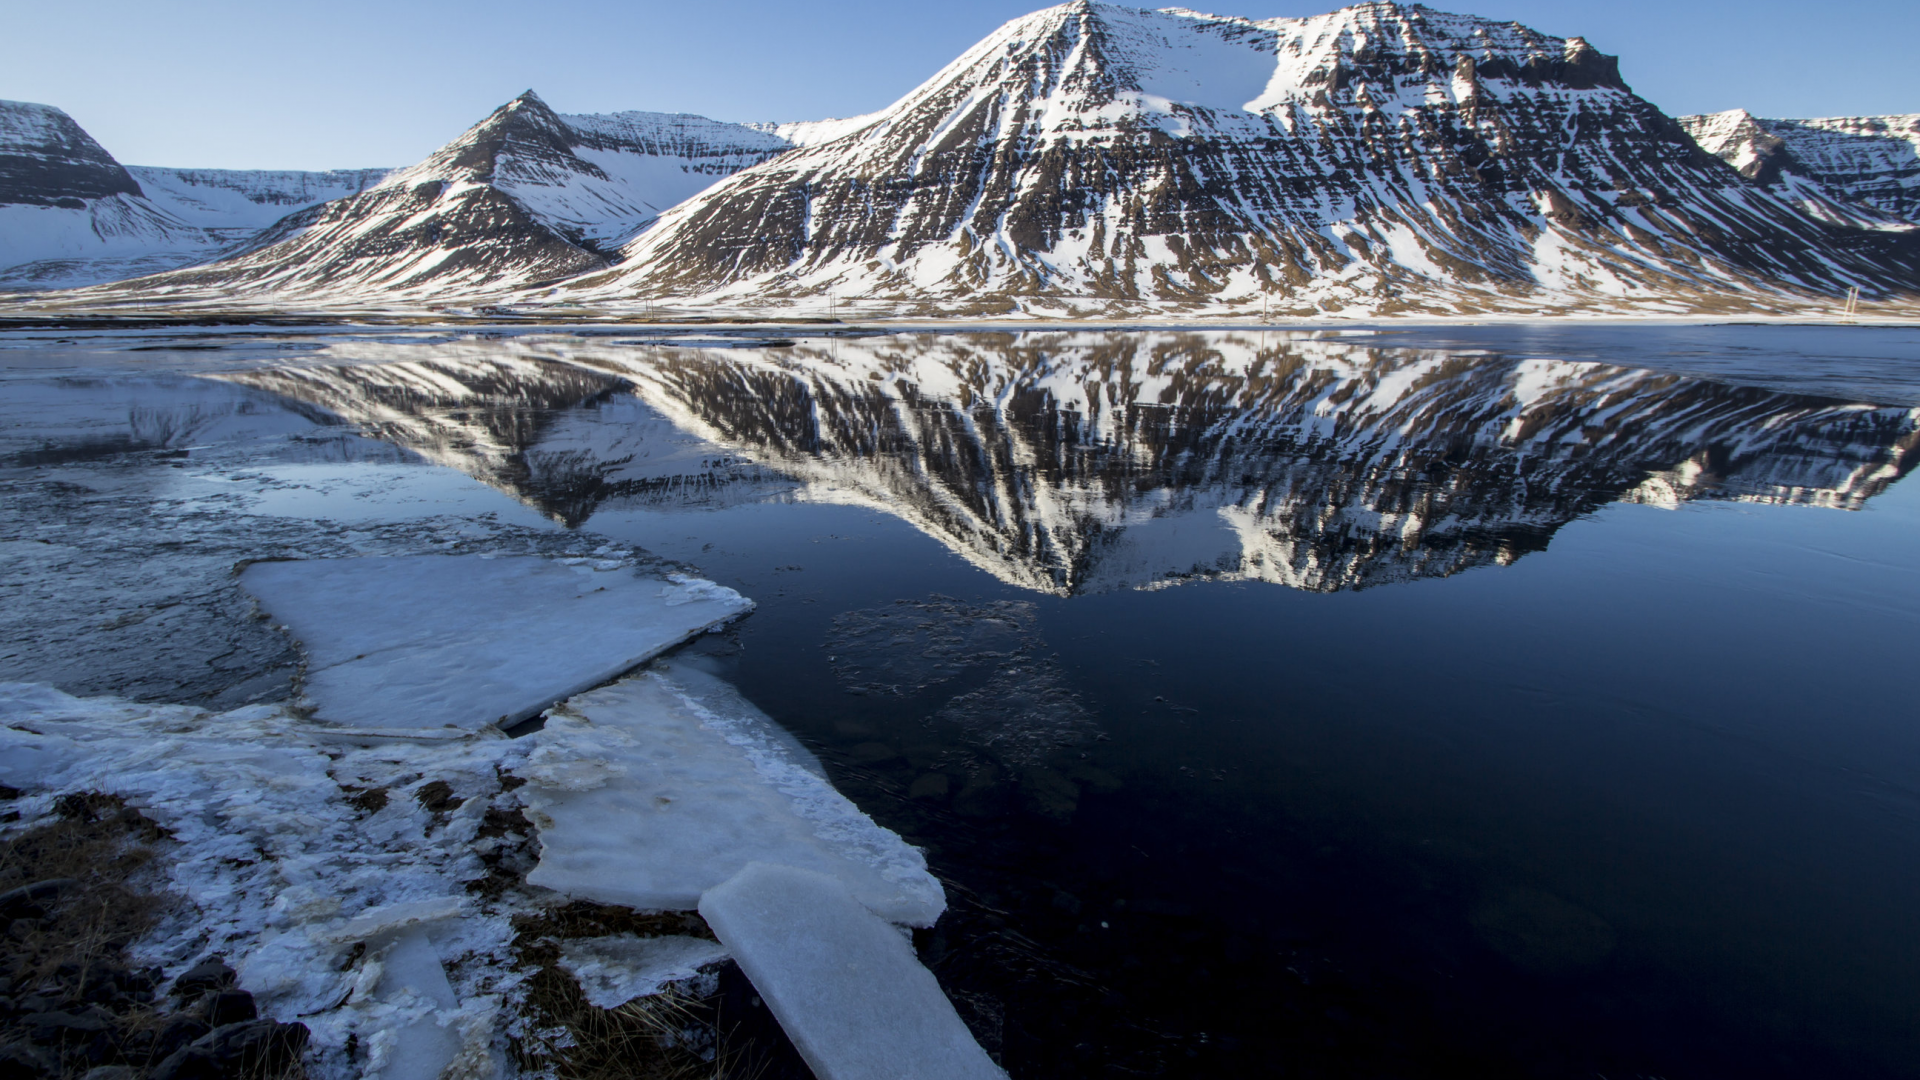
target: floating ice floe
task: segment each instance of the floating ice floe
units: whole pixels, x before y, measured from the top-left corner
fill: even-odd
[[[525,1002],[511,919],[544,903],[540,890],[648,910],[713,909],[730,921],[720,944],[692,937],[620,937],[563,942],[560,960],[595,1005],[609,1008],[691,978],[734,953],[824,1080],[887,1076],[998,1077],[899,932],[885,923],[932,926],[946,902],[922,855],[838,794],[808,751],[724,682],[689,662],[657,660],[643,672],[581,694],[677,642],[749,609],[738,594],[698,580],[638,576],[626,563],[445,556],[260,563],[247,568],[242,581],[306,646],[315,718],[281,706],[221,712],[71,696],[36,684],[0,684],[0,782],[22,789],[20,829],[48,815],[60,793],[110,791],[152,817],[180,842],[167,863],[172,887],[186,900],[138,950],[171,970],[222,954],[269,1017],[298,1018],[311,1029],[310,1076],[397,1079],[510,1075],[504,1041]],[[539,864],[488,822],[519,806],[540,834]],[[533,889],[469,890],[509,853]],[[526,739],[508,739],[495,727],[552,706],[545,729]],[[783,928],[765,914],[786,903],[801,904]]]
[[[818,1080],[1004,1080],[1004,1074],[979,1047],[928,970],[920,964],[906,938],[861,906],[834,878],[789,866],[754,863],[703,896],[699,910],[762,997]]]
[[[308,652],[305,691],[315,703],[314,719],[351,729],[443,735],[509,725],[534,716],[553,702],[605,682],[684,640],[748,612],[753,604],[732,590],[692,577],[643,575],[621,560],[559,560],[475,555],[262,562],[247,567],[240,580],[270,614],[293,632]]]
[[[521,794],[541,834],[542,854],[528,881],[573,896],[646,909],[692,909],[704,893],[758,860],[829,874],[871,911],[903,925],[931,926],[945,908],[944,891],[917,850],[874,822],[831,786],[811,754],[723,681],[684,662],[662,662],[633,677],[569,700],[551,714],[544,729],[529,738],[537,746],[517,774],[530,781]]]

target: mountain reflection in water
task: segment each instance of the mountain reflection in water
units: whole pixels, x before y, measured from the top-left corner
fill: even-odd
[[[510,492],[571,527],[610,507],[703,508],[782,498],[861,505],[899,516],[997,579],[1042,593],[1072,595],[1201,579],[1250,579],[1321,592],[1447,575],[1543,549],[1557,528],[1612,501],[1677,504],[1711,498],[1857,509],[1913,467],[1919,410],[1848,403],[1610,365],[1451,351],[1379,348],[1288,333],[1024,333],[825,339],[766,349],[610,344],[590,339],[528,338],[422,346],[357,344],[354,364],[268,369],[221,377],[329,411],[366,432]]]

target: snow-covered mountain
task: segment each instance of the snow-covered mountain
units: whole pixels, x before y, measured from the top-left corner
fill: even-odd
[[[1920,224],[1920,114],[1809,119],[1762,119],[1738,109],[1714,114],[1681,117],[1680,122],[1702,146],[1752,180],[1784,192],[1821,216],[1859,215],[1863,207],[1866,219],[1889,218]]]
[[[393,172],[366,190],[284,219],[251,240],[244,250],[216,263],[109,287],[143,301],[253,296],[275,301],[293,298],[321,301],[422,303],[494,293],[606,268],[608,254],[668,208],[724,176],[785,150],[789,143],[769,132],[694,116],[636,112],[562,117],[528,90],[416,165]]]
[[[385,168],[314,171],[274,170],[231,170],[127,166],[128,173],[135,178],[148,201],[184,221],[208,230],[227,244],[245,240],[289,214],[317,204],[352,195],[377,184],[393,170]]]
[[[1539,551],[1562,525],[1615,500],[1672,506],[1699,498],[1860,508],[1920,462],[1920,410],[1862,405],[1603,364],[1375,347],[1294,334],[1078,334],[906,336],[804,343],[781,349],[615,346],[569,338],[477,340],[453,346],[353,345],[354,364],[306,365],[223,377],[323,408],[369,432],[503,488],[571,525],[621,505],[685,511],[773,496],[860,505],[900,517],[1003,581],[1055,594],[1147,587],[1198,577],[1259,579],[1322,592],[1451,574]]]
[[[208,258],[295,210],[365,188],[388,170],[349,170],[330,172],[193,170],[122,166],[62,110],[46,105],[0,100],[0,287],[67,287],[155,272]]]
[[[584,279],[559,294],[608,302],[664,296],[765,301],[832,292],[948,311],[1098,311],[1157,303],[1167,309],[1258,310],[1264,300],[1285,314],[1566,310],[1749,310],[1860,285],[1871,296],[1914,292],[1920,273],[1917,238],[1827,223],[1722,166],[1677,124],[1621,81],[1616,62],[1579,38],[1550,37],[1519,25],[1379,1],[1320,16],[1259,21],[1075,0],[1008,23],[898,102],[847,132],[738,173],[675,209],[627,247],[619,271]]]

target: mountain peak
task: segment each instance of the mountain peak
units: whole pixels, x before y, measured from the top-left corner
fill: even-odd
[[[122,166],[63,110],[46,104],[0,100],[0,204],[56,205],[78,207],[81,200],[141,194],[141,187]]]
[[[1742,287],[1831,290],[1838,281],[1881,280],[1880,257],[1843,251],[1824,223],[1745,184],[1621,80],[1617,61],[1580,37],[1557,38],[1519,24],[1378,0],[1307,18],[1248,19],[1075,0],[1009,21],[894,104],[853,130],[740,172],[672,211],[625,248],[625,265],[605,295],[803,295],[831,290],[992,306],[1033,302],[1231,304],[1288,296],[1291,312],[1407,310],[1410,295],[1456,295],[1418,310],[1461,311],[1538,291],[1590,293],[1596,302]],[[1695,212],[1728,227],[1700,228]]]

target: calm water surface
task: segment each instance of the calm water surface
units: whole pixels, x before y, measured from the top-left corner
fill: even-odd
[[[1920,1067],[1920,736],[1909,656],[1920,624],[1920,499],[1903,479],[1920,441],[1920,333],[1900,330],[1624,329],[855,336],[764,343],[742,338],[444,334],[10,339],[1,350],[0,481],[14,613],[0,620],[0,678],[48,678],[72,689],[225,703],[285,693],[290,651],[227,626],[245,613],[214,579],[232,557],[626,543],[690,564],[760,603],[735,632],[701,642],[752,700],[816,748],[843,791],[928,852],[954,908],[918,945],[976,1031],[1016,1075],[1913,1076]],[[60,621],[65,589],[103,613],[135,600],[163,615]],[[83,533],[92,554],[49,563],[44,542]],[[163,626],[172,651],[141,665],[151,625]]]

